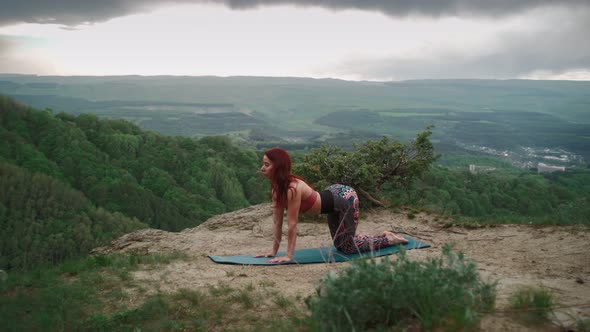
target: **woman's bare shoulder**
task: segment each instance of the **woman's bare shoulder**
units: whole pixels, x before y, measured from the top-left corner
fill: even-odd
[[[311,189],[311,187],[304,181],[300,179],[294,178],[290,183],[289,187],[289,191],[293,194],[304,194],[308,193]]]
[[[313,187],[312,187],[303,180],[299,179],[297,179],[297,190],[299,190],[302,192],[303,196],[307,196],[313,191],[314,191]]]
[[[302,188],[308,188],[309,186],[304,180],[297,178],[295,178],[291,181],[290,186],[291,187],[293,187],[297,189]]]

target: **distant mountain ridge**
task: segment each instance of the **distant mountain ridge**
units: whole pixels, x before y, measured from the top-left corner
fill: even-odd
[[[142,128],[173,136],[201,137],[209,135],[231,135],[233,139],[253,146],[286,143],[293,149],[311,148],[325,143],[351,146],[356,143],[384,136],[408,141],[428,125],[435,125],[433,140],[438,150],[451,154],[470,153],[463,148],[467,145],[514,151],[523,147],[542,148],[561,148],[590,160],[590,145],[586,136],[590,129],[590,82],[573,81],[501,80],[418,80],[394,82],[361,82],[326,79],[279,77],[104,76],[44,76],[0,74],[0,94],[7,95],[38,108],[74,114],[91,113],[103,118],[125,119]]]

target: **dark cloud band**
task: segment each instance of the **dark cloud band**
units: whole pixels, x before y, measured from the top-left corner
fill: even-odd
[[[137,1],[129,0],[103,0],[99,1],[85,0],[54,0],[50,1],[14,0],[0,0],[0,5],[3,9],[0,12],[0,25],[6,25],[20,23],[51,23],[71,26],[83,24],[101,22],[114,18],[131,14],[144,12],[152,10],[160,5],[167,3],[161,0],[141,0]]]
[[[71,26],[88,23],[102,22],[114,18],[137,13],[148,12],[156,8],[174,3],[203,3],[223,5],[236,10],[241,10],[280,5],[289,5],[299,7],[311,7],[324,8],[332,10],[357,10],[379,12],[389,16],[400,17],[414,15],[438,17],[443,16],[499,16],[515,14],[530,9],[548,5],[571,6],[590,6],[590,2],[586,0],[516,0],[416,0],[412,1],[404,0],[99,0],[61,0],[43,1],[21,0],[0,0],[0,26],[23,22],[32,23],[53,23]]]
[[[239,9],[245,9],[275,5],[290,5],[302,7],[318,7],[336,10],[356,10],[380,12],[389,16],[400,17],[416,15],[436,17],[443,16],[499,16],[510,15],[530,9],[550,5],[560,4],[566,6],[586,6],[590,5],[587,0],[562,0],[558,2],[553,0],[521,0],[517,1],[511,0],[416,0],[412,1],[404,0],[223,0],[214,2],[227,4],[230,8]]]

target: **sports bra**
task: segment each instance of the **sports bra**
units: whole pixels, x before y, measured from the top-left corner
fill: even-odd
[[[311,193],[306,199],[302,200],[300,206],[300,210],[298,210],[302,213],[304,213],[306,212],[313,207],[317,199],[318,194],[317,193],[316,191],[312,191],[312,195]]]

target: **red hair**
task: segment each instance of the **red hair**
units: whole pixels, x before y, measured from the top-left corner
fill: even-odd
[[[271,199],[274,194],[279,206],[287,207],[288,192],[290,183],[295,179],[303,179],[291,173],[292,163],[290,155],[283,149],[276,147],[265,151],[264,155],[272,162],[272,168],[270,173],[271,191]]]

